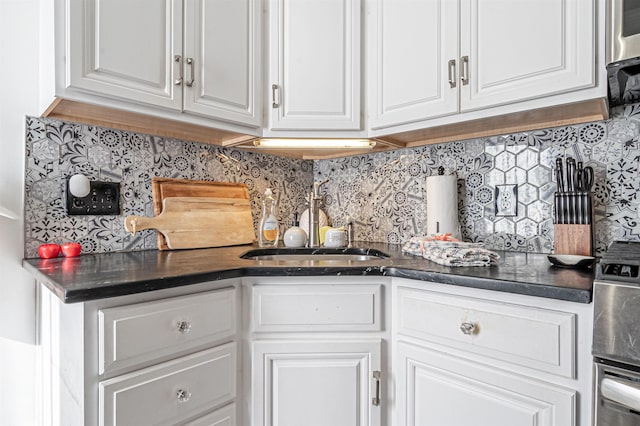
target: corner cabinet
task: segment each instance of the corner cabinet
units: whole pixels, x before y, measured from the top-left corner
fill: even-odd
[[[58,24],[63,27],[56,30],[58,35],[56,91],[58,96],[82,101],[93,100],[86,95],[100,96],[91,102],[111,106],[105,99],[161,108],[208,118],[213,118],[257,127],[261,123],[259,85],[260,55],[261,4],[260,0],[145,0],[132,2],[125,0],[56,0]]]
[[[440,117],[556,95],[596,86],[596,9],[594,0],[527,0],[507,2],[496,0],[477,0],[418,2],[407,0],[374,0],[371,4],[369,32],[370,109],[370,126],[375,130]]]
[[[360,117],[361,79],[361,5],[360,0],[330,0],[318,1],[294,0],[268,0],[269,14],[269,77],[267,81],[269,120],[270,130],[359,130],[361,126]]]
[[[397,388],[397,414],[395,424],[413,426],[461,425],[512,426],[538,425],[543,426],[587,426],[591,425],[592,361],[590,356],[592,315],[590,305],[544,299],[544,308],[532,306],[534,298],[472,289],[464,289],[433,283],[427,287],[407,280],[394,280],[394,325],[393,334],[394,360]]]
[[[305,280],[280,278],[279,282],[262,279],[249,283],[250,301],[246,306],[250,317],[250,367],[245,369],[251,372],[251,426],[268,426],[304,425],[309,426],[381,426],[381,410],[388,400],[382,401],[387,389],[382,384],[388,376],[388,370],[383,367],[383,284],[374,280],[362,281],[340,278],[341,281],[311,278]]]
[[[193,294],[180,294],[176,289],[82,303],[64,304],[43,287],[40,300],[43,393],[44,402],[42,423],[46,425],[130,425],[211,424],[240,425],[239,382],[239,328],[238,289],[232,281],[196,285]]]

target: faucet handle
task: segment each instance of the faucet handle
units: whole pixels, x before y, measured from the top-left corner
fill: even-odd
[[[316,181],[314,182],[313,187],[313,195],[315,198],[319,198],[320,196],[319,191],[321,187],[322,186],[330,181],[329,177],[325,180],[320,182]]]

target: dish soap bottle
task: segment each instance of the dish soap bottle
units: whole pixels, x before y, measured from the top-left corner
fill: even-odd
[[[284,233],[283,240],[285,247],[304,247],[306,243],[307,238],[307,234],[303,229],[299,227],[298,214],[294,212],[293,226]]]
[[[276,203],[271,188],[267,188],[264,194],[262,215],[259,226],[259,247],[276,247],[279,239],[279,224],[275,215]]]

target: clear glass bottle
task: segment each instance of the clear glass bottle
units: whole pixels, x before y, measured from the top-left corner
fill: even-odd
[[[259,247],[277,247],[279,236],[279,224],[275,214],[276,206],[276,201],[273,196],[271,188],[267,188],[264,195],[262,215],[259,226]]]

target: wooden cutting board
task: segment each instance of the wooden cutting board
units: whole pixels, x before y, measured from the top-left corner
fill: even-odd
[[[154,217],[128,216],[125,220],[125,229],[133,234],[139,231],[147,229],[155,229],[164,235],[168,249],[181,249],[215,247],[253,243],[255,239],[249,199],[236,198],[198,197],[170,197],[163,200],[162,211],[159,215]]]
[[[154,206],[154,213],[157,217],[163,212],[163,200],[170,197],[209,197],[235,199],[250,199],[247,185],[240,183],[221,182],[183,179],[154,177],[152,180],[152,191]],[[158,231],[158,248],[165,251],[169,248],[163,234]],[[253,234],[253,224],[252,222],[250,228]]]

